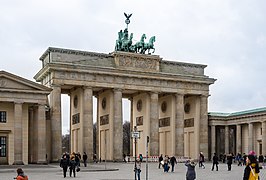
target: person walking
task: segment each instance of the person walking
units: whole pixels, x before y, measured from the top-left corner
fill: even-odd
[[[228,171],[231,171],[231,167],[233,159],[233,157],[231,153],[229,153],[227,157],[227,161]]]
[[[199,167],[203,168],[204,169],[205,169],[205,165],[202,163],[205,162],[205,158],[202,152],[200,152],[199,157]]]
[[[172,156],[170,159],[170,163],[172,168],[171,171],[172,172],[174,172],[174,167],[176,163],[177,165],[177,161],[175,157],[176,156]]]
[[[134,176],[138,178],[138,180],[140,180],[141,166],[141,162],[139,158],[137,158],[136,161],[136,165],[135,170],[136,176]]]
[[[87,160],[88,156],[87,156],[86,152],[84,152],[83,157],[84,167],[87,167]]]
[[[243,180],[258,180],[259,178],[259,172],[260,172],[258,163],[254,155],[248,155],[246,159],[246,166],[244,170]]]
[[[67,169],[69,165],[69,161],[66,156],[65,154],[62,159],[61,157],[60,163],[60,167],[63,168],[63,177],[65,178],[66,177]]]
[[[126,159],[126,155],[127,154],[123,153],[123,162],[127,163],[125,162],[127,162]]]
[[[22,168],[18,168],[17,171],[17,175],[16,180],[28,180],[28,176],[24,174],[24,170],[23,172]]]
[[[196,173],[195,171],[196,163],[193,161],[188,160],[185,164],[186,167],[187,165],[186,180],[195,180],[196,178]]]
[[[73,152],[70,157],[70,163],[69,161],[70,171],[70,177],[72,177],[72,172],[73,174],[73,176],[76,177],[76,166],[77,164],[75,160],[76,158],[75,157],[75,153]]]
[[[164,168],[164,172],[169,172],[169,167],[170,169],[169,164],[169,157],[166,155],[165,154],[163,168]]]
[[[215,164],[216,166],[216,171],[218,171],[218,166],[219,162],[218,161],[218,157],[216,153],[214,153],[212,160],[213,161],[212,170],[213,172],[214,168]]]
[[[163,155],[161,154],[159,158],[159,164],[158,168],[160,169],[160,168],[163,163],[162,164],[163,159]]]

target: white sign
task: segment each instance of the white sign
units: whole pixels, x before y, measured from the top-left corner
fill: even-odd
[[[138,131],[134,131],[132,132],[131,133],[131,137],[134,138],[140,138],[140,132]]]

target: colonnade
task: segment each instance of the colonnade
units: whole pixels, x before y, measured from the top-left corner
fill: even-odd
[[[93,155],[93,118],[92,114],[93,108],[93,104],[92,99],[94,94],[98,94],[97,98],[101,92],[94,92],[92,87],[87,87],[85,86],[80,88],[78,97],[82,97],[81,106],[77,106],[82,110],[79,111],[80,125],[78,126],[72,123],[70,131],[72,133],[71,138],[71,151],[80,152],[86,152],[90,160]],[[110,142],[109,156],[112,161],[121,160],[123,153],[122,151],[123,147],[123,123],[122,106],[123,90],[115,87],[112,91],[113,95],[113,114],[108,114],[114,117],[109,119],[114,122],[110,122]],[[172,95],[174,103],[174,115],[170,125],[172,130],[171,134],[173,134],[171,144],[172,149],[170,155],[181,156],[185,155],[184,148],[186,143],[184,137],[184,121],[186,117],[184,110],[185,94],[177,93]],[[192,156],[196,158],[199,152],[203,152],[208,155],[208,127],[207,104],[207,100],[208,96],[194,95],[199,102],[199,106],[195,106],[197,113],[189,115],[192,117],[197,116],[199,117],[195,117],[195,122],[198,126],[193,125],[194,137],[194,148]],[[157,156],[160,154],[159,125],[159,113],[160,105],[159,103],[160,93],[156,92],[149,92],[147,95],[149,100],[149,104],[148,108],[149,110],[145,116],[149,117],[148,123],[149,125],[145,127],[143,132],[147,134],[150,138],[149,149],[149,156]],[[53,90],[50,96],[51,112],[51,150],[52,148],[51,156],[53,161],[57,160],[61,155],[61,149],[62,145],[61,140],[61,113],[60,109],[61,103],[61,90],[60,86],[52,86]],[[101,141],[99,129],[100,125],[99,120],[99,114],[97,114],[97,123],[98,127],[97,132],[97,143],[96,141],[97,153],[100,154],[99,149],[101,146],[100,141]],[[133,129],[132,125],[134,124],[135,119],[132,118],[134,111],[131,109],[131,132]],[[71,104],[74,103],[74,97],[70,94]],[[99,113],[100,103],[98,97],[98,103],[97,108]],[[71,116],[73,116],[73,106],[71,105]],[[132,109],[134,103],[131,101],[131,107]],[[128,98],[132,101],[133,101],[133,98]]]
[[[219,142],[217,142],[217,132],[215,132],[221,128],[224,129],[224,142],[219,143],[224,144],[224,152],[222,152],[226,154],[231,153],[237,154],[235,153],[246,153],[246,154],[251,150],[255,150],[255,151],[258,155],[261,154],[266,155],[266,122],[265,120],[261,120],[249,122],[247,119],[247,122],[243,122],[238,124],[234,124],[229,121],[227,122],[231,125],[218,124],[214,125],[213,126],[214,122],[211,126],[211,152],[212,154],[219,151],[217,145]],[[233,128],[234,139],[230,139],[236,144],[235,149],[230,150],[229,141],[230,143],[229,133],[230,135],[229,128]]]

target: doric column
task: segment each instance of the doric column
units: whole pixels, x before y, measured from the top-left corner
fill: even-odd
[[[204,153],[203,154],[207,155],[208,153],[208,96],[206,96],[202,95],[201,97],[200,95],[200,126],[199,130],[200,138],[200,151]]]
[[[150,156],[158,156],[159,154],[159,124],[158,120],[159,116],[158,109],[158,93],[152,92],[151,91],[150,98]]]
[[[225,128],[225,153],[228,154],[229,152],[229,126],[226,125]]]
[[[41,164],[45,164],[47,163],[46,158],[46,126],[45,109],[45,105],[39,103],[37,113],[38,114],[37,125],[37,135],[38,139],[37,148],[37,163]]]
[[[248,151],[253,150],[254,150],[254,146],[253,135],[253,123],[249,123],[248,126]]]
[[[89,161],[91,161],[93,156],[93,93],[92,88],[88,87],[84,87],[83,90],[84,90],[83,97],[83,152],[86,152],[88,156]]]
[[[28,133],[29,141],[29,151],[28,149],[29,155],[29,163],[32,163],[33,161],[33,149],[35,146],[33,136],[34,138],[34,112],[33,107],[30,107],[29,110],[29,135]]]
[[[211,127],[211,154],[213,155],[216,151],[216,127],[217,126],[213,125]]]
[[[242,143],[241,139],[242,141],[241,132],[241,125],[239,124],[237,125],[236,126],[236,142],[237,146],[236,149],[237,147],[237,152],[235,153],[241,153],[242,155]]]
[[[123,155],[122,151],[123,149],[123,129],[122,110],[122,93],[121,89],[114,89],[114,114],[113,133],[113,160],[117,161],[122,160]]]
[[[133,98],[129,98],[130,102],[131,102],[130,117],[130,134],[133,130]],[[133,144],[134,142],[133,137],[132,139],[130,135],[130,155],[134,156],[133,155]]]
[[[175,152],[176,156],[184,156],[184,95],[182,94],[176,94],[176,101],[175,118],[175,139],[176,137],[175,144]]]
[[[57,162],[60,157],[61,157],[62,151],[62,137],[61,118],[61,87],[56,85],[53,85],[52,88],[53,89],[50,95],[51,114],[51,137],[52,135],[51,142],[52,150],[51,159],[52,161]]]
[[[22,158],[23,149],[22,142],[23,137],[22,130],[22,103],[19,103],[15,102],[14,107],[14,163],[12,164],[16,165],[20,165],[24,164]]]
[[[262,121],[264,122],[261,122],[262,128],[262,155],[266,155],[266,121]]]
[[[99,118],[99,107],[100,109],[99,95],[96,95],[97,101],[97,110],[96,125],[97,123],[96,128],[96,154],[99,156],[96,158],[101,158],[99,147],[100,129],[99,131],[100,127]]]

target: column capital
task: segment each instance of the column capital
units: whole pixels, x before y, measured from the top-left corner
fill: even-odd
[[[122,92],[124,90],[121,88],[113,88],[113,92],[117,91]]]
[[[82,88],[83,90],[88,89],[92,89],[92,87],[90,86],[82,86]]]

